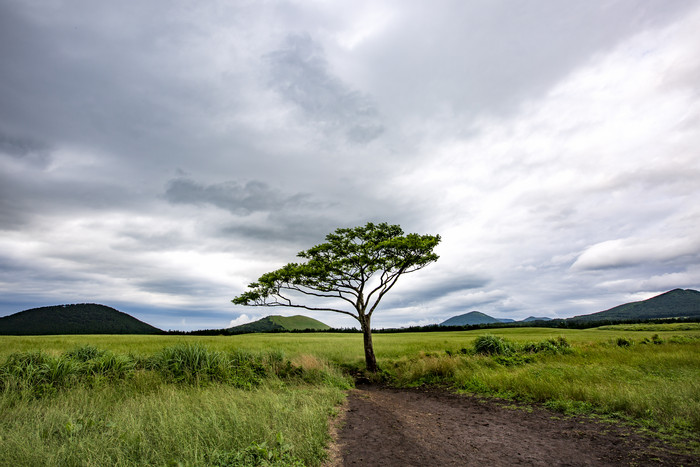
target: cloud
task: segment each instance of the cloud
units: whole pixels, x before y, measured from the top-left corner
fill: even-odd
[[[331,74],[322,47],[307,34],[293,34],[288,36],[283,47],[265,56],[270,65],[270,86],[288,101],[294,104],[310,119],[322,128],[330,130],[342,129],[349,140],[356,143],[368,143],[381,135],[384,129],[379,119],[377,110],[369,97],[350,89],[339,79]]]
[[[698,263],[700,109],[698,88],[700,11],[695,3],[679,0],[643,5],[634,0],[567,4],[554,0],[513,2],[393,1],[233,3],[227,2],[58,3],[40,0],[0,2],[0,313],[17,312],[16,306],[101,301],[155,320],[158,327],[220,328],[241,313],[229,300],[263,273],[295,260],[296,253],[321,242],[333,229],[384,221],[401,225],[408,232],[442,234],[439,262],[398,282],[374,318],[380,327],[441,320],[474,309],[499,317],[562,316],[594,312],[667,286],[700,287]],[[324,314],[316,317],[338,326],[355,325],[349,317]]]
[[[241,314],[236,318],[231,320],[229,323],[228,327],[233,327],[242,325],[251,322],[255,321],[255,319],[251,317],[250,317],[246,314]]]
[[[210,204],[237,214],[247,215],[254,212],[263,211],[278,211],[305,204],[309,195],[300,193],[289,196],[284,196],[279,192],[270,188],[266,183],[258,181],[250,181],[243,184],[233,181],[210,185],[200,184],[188,179],[181,178],[172,180],[168,183],[165,196],[170,203],[178,204]]]
[[[570,267],[575,270],[589,270],[631,267],[651,263],[660,263],[680,260],[697,262],[700,257],[700,237],[691,237],[682,239],[645,239],[633,238],[610,240],[595,244],[585,250]]]

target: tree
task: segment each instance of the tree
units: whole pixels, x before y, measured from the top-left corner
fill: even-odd
[[[440,258],[432,251],[440,241],[440,235],[405,234],[399,225],[367,223],[364,227],[340,228],[326,236],[326,242],[301,252],[296,255],[308,261],[301,263],[290,263],[275,271],[264,274],[255,282],[250,284],[248,290],[232,300],[234,304],[252,306],[280,306],[302,308],[313,311],[327,311],[345,314],[357,319],[363,332],[366,367],[371,373],[378,370],[372,342],[371,318],[381,300],[396,283],[401,276],[421,269]]]

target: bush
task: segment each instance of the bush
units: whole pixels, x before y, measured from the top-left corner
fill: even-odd
[[[514,344],[502,338],[491,335],[484,335],[477,338],[474,343],[474,350],[476,354],[487,355],[510,355],[516,352]]]
[[[615,344],[620,347],[628,347],[634,344],[633,340],[623,337],[619,337],[615,340]]]
[[[562,353],[566,352],[570,349],[570,345],[564,337],[559,337],[555,339],[553,338],[534,343],[527,343],[523,345],[523,351],[531,353],[538,353],[542,352],[553,353]]]

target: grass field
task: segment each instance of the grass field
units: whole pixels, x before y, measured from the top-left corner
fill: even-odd
[[[234,336],[0,336],[0,465],[106,465],[167,464],[200,465],[317,465],[323,461],[328,419],[351,383],[341,372],[356,371],[364,364],[361,334],[253,334]],[[437,333],[375,334],[375,350],[385,378],[398,386],[438,384],[469,392],[540,402],[560,411],[602,415],[626,419],[689,440],[698,440],[700,426],[700,325],[630,325],[581,330],[518,328]],[[478,349],[485,333],[500,346],[495,351]],[[77,360],[77,349],[92,349],[93,353]],[[700,453],[697,442],[689,447]]]

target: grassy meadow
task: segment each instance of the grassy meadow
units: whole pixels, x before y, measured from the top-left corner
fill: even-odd
[[[364,366],[361,334],[287,333],[223,336],[0,336],[0,465],[143,465],[321,465],[328,440],[328,423],[352,383],[349,375]],[[582,330],[518,328],[452,332],[375,334],[375,350],[385,380],[397,386],[440,385],[467,392],[541,403],[559,411],[621,418],[686,440],[698,440],[700,428],[700,324],[670,325],[624,325]],[[686,446],[700,454],[699,444],[690,442]]]

